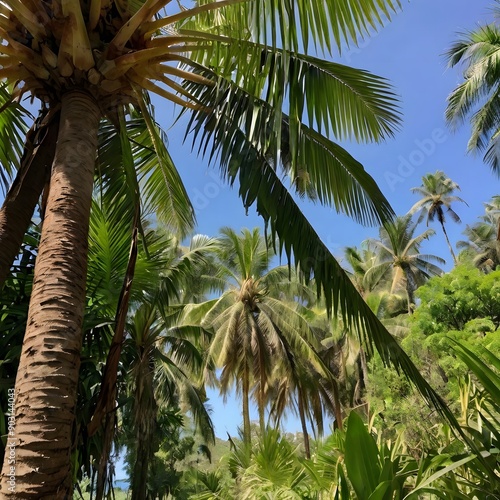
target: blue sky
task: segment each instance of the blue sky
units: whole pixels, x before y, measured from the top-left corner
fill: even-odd
[[[470,205],[458,204],[455,209],[462,219],[462,224],[448,223],[448,232],[452,244],[461,239],[465,224],[473,223],[483,211],[483,203],[498,193],[499,179],[492,175],[480,156],[472,156],[466,152],[469,129],[466,125],[454,134],[448,129],[444,119],[447,96],[461,80],[461,70],[447,68],[444,54],[459,33],[492,19],[490,0],[419,0],[408,3],[403,1],[403,10],[387,26],[355,48],[344,49],[341,56],[333,57],[335,61],[365,69],[390,79],[401,102],[404,123],[396,136],[382,144],[344,144],[351,154],[360,161],[374,178],[398,214],[406,213],[418,198],[409,189],[421,185],[421,176],[440,169],[461,186],[461,197]],[[171,109],[157,105],[157,118],[168,133],[170,150],[186,184],[187,190],[197,210],[198,232],[216,236],[219,227],[228,225],[234,228],[262,226],[262,222],[252,210],[246,216],[236,189],[232,189],[219,180],[217,166],[209,168],[203,160],[190,153],[189,143],[181,147],[184,129],[178,123],[171,129],[173,114]],[[321,237],[335,255],[341,259],[344,246],[359,245],[366,237],[377,237],[377,228],[362,227],[327,207],[304,202],[301,207]],[[239,402],[232,397],[224,407],[215,392],[210,395],[217,435],[225,438],[227,432],[234,435],[241,420]],[[451,269],[451,259],[439,228],[435,227],[437,233],[424,250],[447,259],[446,269]],[[298,422],[291,417],[286,426],[291,431],[299,430]]]

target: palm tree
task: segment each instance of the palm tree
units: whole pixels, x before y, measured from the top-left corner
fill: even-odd
[[[459,186],[449,178],[441,171],[437,171],[433,174],[428,174],[422,177],[422,186],[412,188],[411,191],[417,193],[423,198],[415,203],[409,212],[412,215],[419,211],[422,211],[419,221],[426,215],[426,223],[427,225],[436,218],[440,224],[448,246],[454,262],[456,265],[457,259],[449,240],[445,227],[445,214],[443,207],[447,208],[447,215],[448,213],[454,222],[461,223],[459,215],[451,208],[451,203],[456,202],[460,202],[467,203],[461,198],[452,194],[457,190],[461,190]]]
[[[411,314],[414,303],[414,293],[418,285],[431,276],[442,274],[442,270],[434,263],[444,264],[444,260],[437,256],[419,253],[421,243],[435,233],[432,229],[428,229],[418,236],[414,235],[418,223],[412,222],[410,214],[397,218],[380,229],[379,240],[373,239],[368,240],[370,245],[378,252],[378,262],[367,273],[392,272],[391,294],[403,286],[405,287],[408,301],[408,313]]]
[[[354,285],[362,297],[366,300],[376,291],[385,290],[387,283],[387,274],[383,268],[378,273],[372,272],[368,272],[371,268],[377,264],[378,254],[370,246],[368,242],[362,242],[361,248],[351,247],[346,247],[344,251],[345,258],[350,267],[347,271]]]
[[[167,312],[183,289],[186,277],[205,263],[214,246],[214,240],[203,236],[194,237],[188,250],[180,253],[175,237],[159,228],[153,230],[143,221],[144,239],[136,250],[134,273],[130,274],[130,222],[127,217],[127,197],[110,196],[108,191],[104,197],[94,201],[90,227],[90,240],[88,290],[100,319],[107,314],[115,328],[109,345],[102,349],[108,354],[97,396],[93,398],[93,413],[83,423],[87,438],[95,435],[103,444],[98,454],[96,499],[102,498],[108,474],[110,453],[116,426],[117,400],[124,397],[124,382],[133,386],[155,382],[162,378],[160,386],[169,391],[170,398],[178,398],[180,392],[192,395],[187,405],[195,415],[197,424],[203,424],[208,419],[198,418],[201,403],[196,388],[187,382],[188,368],[196,357],[201,358],[194,345],[185,338],[165,334],[172,318],[177,317]],[[169,400],[159,389],[151,396],[152,388],[142,387],[135,390],[146,397],[134,411],[145,413],[138,416],[141,432],[137,450],[141,458],[134,473],[134,495],[142,493],[142,478],[149,466],[147,446],[143,442],[155,425],[156,410],[161,410],[160,403]],[[125,299],[127,295],[134,315],[132,326],[126,327],[128,306]],[[133,367],[134,380],[130,382],[130,375],[123,366]],[[92,341],[88,341],[88,349],[92,349]],[[98,337],[95,343],[102,343]],[[159,359],[164,362],[152,363]],[[126,352],[122,355],[122,346]]]
[[[53,117],[60,111],[58,136],[44,208],[44,219],[23,350],[16,382],[17,446],[16,495],[54,498],[68,496],[71,489],[71,450],[81,346],[87,267],[87,237],[94,177],[115,187],[118,179],[127,186],[132,201],[131,219],[146,204],[162,219],[186,233],[193,222],[193,212],[160,133],[152,119],[148,92],[152,92],[192,112],[190,128],[210,158],[219,156],[224,174],[232,181],[239,177],[240,193],[246,207],[254,204],[307,276],[313,276],[329,307],[339,308],[350,322],[357,321],[385,359],[396,364],[412,377],[431,401],[441,404],[414,370],[408,359],[387,349],[392,340],[355,292],[344,273],[285,188],[276,169],[281,167],[301,193],[310,194],[363,222],[385,222],[393,213],[374,181],[346,151],[319,132],[331,130],[336,137],[378,142],[392,134],[399,121],[395,98],[388,83],[372,74],[299,53],[303,40],[306,52],[311,37],[316,46],[327,50],[347,39],[359,39],[394,11],[399,2],[366,0],[317,1],[298,11],[293,2],[242,1],[202,2],[191,8],[172,9],[170,0],[78,1],[5,0],[0,18],[2,63],[0,75],[13,89],[6,110],[25,94],[38,99]],[[95,168],[99,131],[111,129],[120,152],[120,161],[107,163],[116,167],[105,172]],[[132,137],[140,121],[152,145],[149,149]],[[10,467],[4,462],[1,494],[13,496],[8,483]],[[0,239],[7,238],[18,218],[13,214]],[[272,29],[261,19],[272,19]],[[162,196],[158,196],[157,186],[163,185]]]
[[[446,54],[451,67],[461,64],[464,66],[464,82],[458,85],[448,98],[448,103],[446,115],[448,121],[453,127],[461,124],[470,116],[471,134],[468,145],[468,151],[485,151],[484,159],[496,173],[500,173],[500,151],[499,147],[500,115],[500,106],[499,102],[500,90],[500,66],[498,62],[498,55],[500,51],[500,33],[498,22],[500,7],[495,5],[494,10],[496,22],[479,27],[462,35],[461,39],[454,43]]]
[[[463,249],[472,254],[472,260],[475,266],[485,271],[494,270],[500,265],[500,196],[494,196],[489,202],[485,203],[485,214],[479,217],[480,220],[471,226],[467,225],[464,233],[467,237],[467,240],[458,242],[457,247]]]
[[[125,347],[125,360],[130,372],[131,429],[133,446],[131,484],[132,500],[146,500],[148,471],[155,449],[154,433],[160,406],[165,408],[180,400],[188,404],[203,435],[207,442],[213,442],[214,438],[212,422],[205,407],[203,391],[192,383],[192,379],[197,379],[196,366],[200,369],[202,364],[202,356],[195,346],[185,339],[168,336],[166,326],[159,316],[157,309],[149,304],[143,304],[135,313],[131,324],[128,330],[129,334]]]
[[[242,397],[243,434],[245,443],[250,444],[251,438],[250,413],[250,396],[253,391],[257,404],[261,429],[265,429],[265,409],[267,402],[268,387],[273,385],[275,372],[296,373],[296,359],[301,358],[311,363],[321,374],[323,367],[313,348],[317,341],[309,325],[280,295],[280,291],[290,285],[287,269],[279,268],[270,269],[270,262],[273,255],[271,242],[263,239],[257,227],[252,231],[245,229],[239,235],[229,228],[223,228],[221,239],[220,266],[226,273],[226,290],[221,297],[190,308],[186,320],[197,310],[203,312],[201,325],[214,334],[207,351],[207,366],[221,368],[220,383],[221,392],[226,395],[234,385]]]

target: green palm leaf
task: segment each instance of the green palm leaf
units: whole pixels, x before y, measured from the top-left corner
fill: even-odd
[[[209,28],[220,30],[225,33],[244,28],[243,34],[251,32],[255,39],[296,52],[303,46],[307,49],[311,42],[316,48],[331,51],[335,45],[340,49],[342,44],[352,42],[356,44],[367,35],[390,19],[400,6],[399,0],[368,0],[361,2],[350,0],[332,0],[308,2],[304,0],[258,0],[252,1],[228,0],[224,7],[205,11],[196,8],[187,11],[177,18],[187,18],[197,14],[198,23]],[[204,6],[214,3],[213,0],[201,0],[197,5]]]
[[[312,187],[319,201],[330,205],[363,223],[373,223],[390,219],[393,214],[389,204],[373,180],[359,163],[342,148],[305,125],[301,125],[296,142],[289,135],[291,118],[283,114],[280,126],[281,135],[280,152],[278,157],[278,141],[273,123],[275,118],[273,109],[263,101],[252,97],[237,87],[219,79],[217,88],[200,87],[194,88],[200,100],[213,108],[211,112],[194,112],[190,124],[194,134],[193,145],[198,142],[200,152],[207,154],[211,160],[217,157],[221,166],[223,175],[234,181],[241,163],[247,161],[253,163],[253,156],[262,155],[275,170],[280,163],[284,173],[289,175],[299,194],[304,192],[301,188],[301,179]],[[290,160],[292,147],[296,148],[297,157],[295,163]]]
[[[290,53],[238,38],[226,37],[182,29],[181,33],[211,44],[209,48],[193,54],[193,59],[205,68],[209,68],[221,78],[230,80],[244,91],[255,98],[264,100],[274,111],[276,117],[273,123],[276,130],[280,128],[280,112],[287,107],[293,123],[307,119],[310,126],[315,125],[319,131],[329,135],[330,130],[338,140],[353,139],[360,141],[379,141],[392,136],[400,121],[396,95],[387,80],[362,70],[298,53]],[[191,84],[187,89],[191,95],[198,95]],[[186,70],[190,66],[186,60]],[[294,129],[292,136],[298,135]]]
[[[500,29],[495,23],[480,27],[476,30],[465,33],[447,52],[448,61],[450,66],[461,64],[465,65],[464,75],[465,81],[456,87],[448,98],[446,117],[449,123],[455,127],[461,124],[470,116],[471,136],[468,145],[469,151],[486,150],[485,161],[490,164],[494,172],[499,172],[500,165],[499,160],[500,156],[498,147],[499,129],[498,117],[500,113],[500,88],[498,84],[500,75]]]
[[[29,117],[29,113],[16,102],[13,101],[6,84],[2,83],[0,87],[0,163],[1,167],[0,172],[0,179],[3,184],[4,193],[6,192],[12,179],[17,171],[25,142],[25,138],[28,128],[25,122]]]
[[[153,120],[145,103],[142,112],[130,111],[131,115],[128,119],[120,122],[121,131],[117,132],[115,126],[108,122],[101,124],[98,157],[98,179],[97,190],[121,190],[123,183],[127,183],[133,200],[140,191],[142,211],[146,213],[155,213],[160,221],[169,229],[183,237],[193,228],[195,221],[194,211],[179,175],[166,147],[167,139]],[[130,143],[124,145],[124,139]],[[119,168],[121,163],[124,168]]]
[[[385,363],[391,364],[413,382],[427,401],[457,429],[459,427],[453,415],[439,396],[423,378],[413,363],[360,296],[345,272],[332,255],[300,210],[271,167],[254,152],[256,162],[250,166],[248,161],[242,164],[240,178],[240,192],[244,202],[249,206],[256,201],[258,212],[262,215],[273,231],[279,238],[281,247],[290,259],[293,253],[295,264],[308,279],[314,279],[318,292],[324,294],[327,309],[333,310],[335,316],[339,311],[343,316],[346,325],[357,330],[360,336],[369,348],[375,347]]]

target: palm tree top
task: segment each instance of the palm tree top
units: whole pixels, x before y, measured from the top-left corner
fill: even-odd
[[[500,9],[498,5],[494,7],[496,22],[478,27],[474,30],[462,33],[459,39],[451,46],[446,55],[450,66],[454,67],[460,64],[464,66],[464,81],[449,95],[446,116],[448,123],[455,128],[463,123],[470,116],[471,136],[468,143],[468,151],[486,151],[484,159],[491,167],[495,173],[500,174],[499,133],[499,122],[498,118],[500,107],[499,101],[500,89],[498,76],[499,72],[500,34],[498,23]]]
[[[456,223],[462,222],[459,216],[451,207],[451,203],[460,202],[467,204],[463,199],[453,194],[456,191],[460,191],[460,186],[444,174],[444,172],[438,170],[434,173],[429,173],[422,177],[422,186],[411,188],[411,191],[420,195],[421,199],[414,204],[408,212],[413,215],[417,212],[422,211],[419,220],[420,222],[427,213],[427,225],[437,217],[440,223],[444,223],[445,217],[443,207],[447,208],[447,212]]]

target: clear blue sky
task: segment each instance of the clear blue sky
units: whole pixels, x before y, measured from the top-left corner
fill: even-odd
[[[403,0],[403,9],[392,22],[357,48],[345,49],[336,61],[365,69],[389,79],[400,97],[403,116],[403,126],[395,138],[381,145],[345,145],[373,176],[398,214],[406,213],[418,198],[410,192],[410,188],[420,185],[422,175],[440,169],[461,186],[461,195],[469,205],[460,204],[454,207],[464,222],[460,225],[449,221],[448,230],[452,244],[462,238],[461,234],[466,224],[473,223],[483,210],[483,203],[499,192],[499,179],[492,175],[480,156],[475,157],[465,153],[469,130],[467,125],[454,134],[446,127],[444,116],[447,96],[461,80],[460,69],[448,69],[443,55],[460,32],[492,19],[490,0],[416,0],[408,3]],[[247,217],[235,190],[219,181],[217,167],[209,168],[202,160],[191,154],[189,145],[181,146],[184,129],[177,123],[170,131],[173,113],[160,105],[157,109],[157,117],[168,133],[171,152],[185,182],[189,193],[197,210],[198,232],[215,235],[220,227],[227,225],[237,228],[263,225],[252,210]],[[325,207],[304,203],[302,208],[324,241],[335,255],[341,258],[344,246],[359,245],[362,240],[377,235],[377,229],[363,227]],[[231,398],[224,407],[215,392],[210,395],[217,435],[225,437],[226,431],[233,435],[241,421],[239,402]],[[437,233],[424,250],[441,256],[447,260],[447,270],[451,267],[451,259],[441,234]],[[297,419],[290,419],[286,427],[292,431],[299,430]]]

